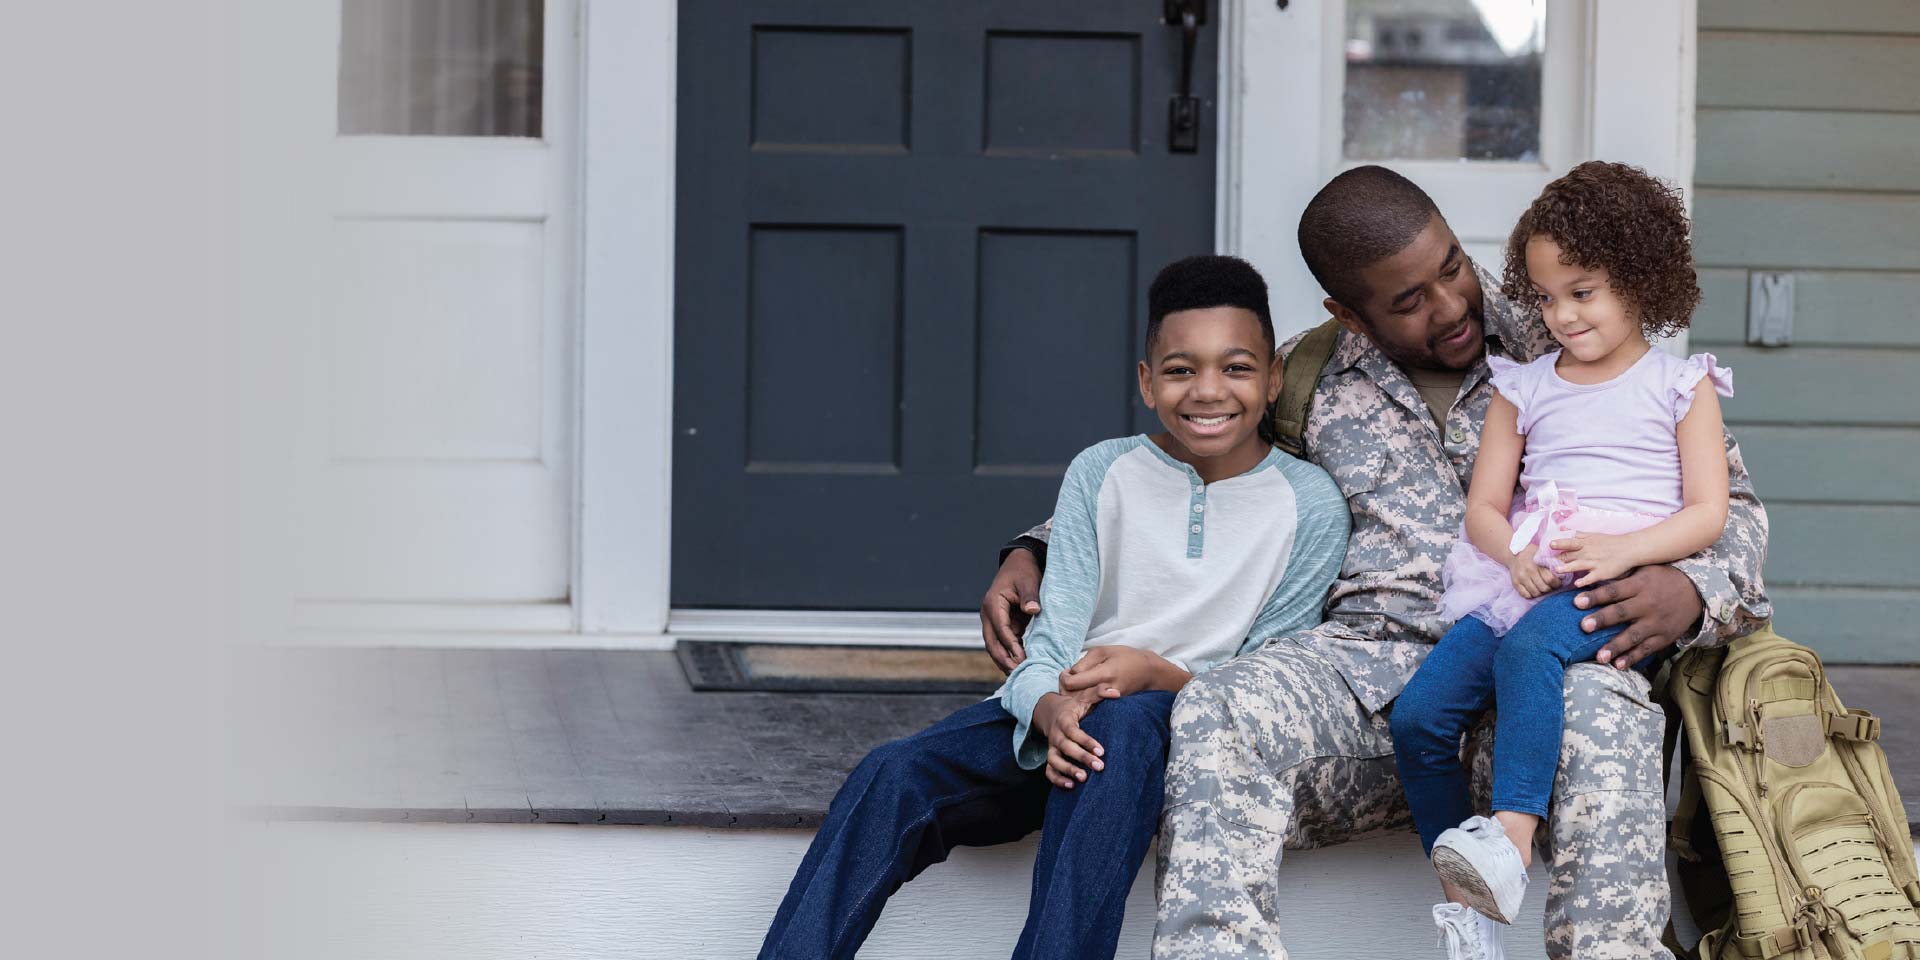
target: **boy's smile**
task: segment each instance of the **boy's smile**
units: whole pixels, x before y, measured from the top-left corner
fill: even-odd
[[[1257,316],[1246,308],[1222,306],[1180,311],[1166,315],[1146,360],[1139,363],[1138,374],[1143,402],[1157,413],[1167,432],[1153,438],[1171,456],[1191,466],[1209,483],[1245,472],[1263,460],[1271,446],[1258,436],[1258,425],[1281,388],[1278,365]]]

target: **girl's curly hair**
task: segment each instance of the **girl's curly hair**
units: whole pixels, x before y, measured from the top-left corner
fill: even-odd
[[[1546,236],[1563,250],[1563,263],[1607,270],[1610,287],[1634,310],[1650,340],[1685,330],[1700,297],[1689,240],[1689,221],[1678,191],[1639,168],[1625,164],[1589,160],[1548,185],[1519,219],[1506,245],[1503,292],[1516,303],[1532,303],[1534,295],[1525,260],[1527,242],[1535,236]]]

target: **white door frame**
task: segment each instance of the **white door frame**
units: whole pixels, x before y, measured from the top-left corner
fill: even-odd
[[[978,643],[972,615],[752,611],[736,614],[670,610],[673,311],[676,135],[677,7],[675,0],[582,0],[582,285],[579,372],[580,458],[574,602],[579,633],[571,641],[599,646],[660,646],[674,633],[810,640],[823,638],[953,644]],[[1329,174],[1320,138],[1257,122],[1289,97],[1330,104],[1321,49],[1338,0],[1293,0],[1284,11],[1271,0],[1222,0],[1217,249],[1245,257],[1265,271],[1303,270],[1294,237],[1298,214]],[[1692,185],[1696,0],[1582,0],[1586,123],[1579,135],[1590,155],[1631,162],[1684,186]],[[1318,317],[1282,309],[1275,322],[1301,330]],[[1316,177],[1260,176],[1274,170],[1315,170]],[[1009,517],[1010,531],[1030,518]]]
[[[1271,0],[1223,0],[1222,113],[1222,195],[1219,249],[1244,257],[1266,273],[1276,290],[1318,291],[1297,252],[1296,229],[1299,215],[1318,188],[1342,166],[1337,147],[1327,150],[1325,130],[1339,131],[1338,86],[1344,79],[1335,59],[1324,56],[1327,44],[1344,35],[1344,0],[1294,0],[1283,10]],[[1585,118],[1563,137],[1558,151],[1631,163],[1690,189],[1694,158],[1694,93],[1697,34],[1696,0],[1576,0],[1566,5],[1578,20],[1576,52],[1583,68],[1574,80],[1586,105]],[[1314,137],[1258,118],[1294,114],[1302,101],[1320,108],[1319,125]],[[1275,323],[1282,334],[1306,329],[1322,318],[1314,308],[1295,309],[1276,302]],[[1471,165],[1394,163],[1419,180],[1423,166],[1450,174]],[[1469,245],[1487,243],[1489,230],[1481,228],[1470,238],[1463,223],[1455,222]],[[1314,177],[1274,176],[1271,171],[1315,170]]]
[[[577,557],[572,593],[578,632],[621,646],[623,635],[636,643],[663,635],[668,617],[672,497],[671,490],[677,51],[676,0],[583,0],[581,328],[579,361],[580,475],[575,506]]]

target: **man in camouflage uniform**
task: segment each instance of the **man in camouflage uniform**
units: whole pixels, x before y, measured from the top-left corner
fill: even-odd
[[[1379,305],[1416,302],[1419,321],[1373,320],[1329,298],[1345,328],[1318,382],[1304,436],[1305,456],[1330,472],[1347,498],[1354,529],[1343,569],[1326,602],[1326,623],[1279,638],[1188,683],[1175,706],[1158,867],[1159,912],[1153,951],[1156,958],[1285,957],[1277,916],[1277,870],[1285,849],[1325,845],[1411,823],[1395,768],[1386,710],[1449,624],[1437,618],[1441,565],[1461,526],[1466,492],[1492,390],[1485,352],[1524,362],[1556,347],[1536,314],[1507,302],[1490,276],[1468,262],[1447,224],[1418,188],[1388,173],[1427,206],[1432,225],[1371,268]],[[1715,645],[1750,631],[1772,614],[1760,579],[1767,525],[1737,448],[1728,436],[1730,507],[1727,528],[1714,548],[1669,568],[1650,568],[1586,593],[1592,627],[1629,623],[1604,653],[1614,664],[1580,663],[1567,672],[1563,744],[1545,840],[1551,872],[1545,918],[1548,955],[1557,958],[1671,957],[1658,941],[1669,912],[1660,754],[1664,722],[1643,675],[1620,668],[1672,645]],[[1389,357],[1383,339],[1405,357],[1430,323],[1437,343],[1463,323],[1479,326],[1455,397],[1441,424],[1404,367]],[[1004,668],[1020,658],[1015,625],[1038,607],[1034,564],[1012,550],[982,605],[983,635]],[[1321,197],[1358,190],[1352,202],[1393,202],[1397,187],[1367,167],[1330,182]],[[1044,555],[1044,524],[1009,546]],[[1484,805],[1487,751],[1481,750],[1475,776]]]

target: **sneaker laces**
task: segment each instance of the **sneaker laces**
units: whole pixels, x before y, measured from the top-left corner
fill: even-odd
[[[1451,923],[1443,924],[1440,929],[1439,945],[1447,947],[1450,957],[1466,957],[1479,958],[1485,955],[1485,944],[1480,935],[1480,925],[1476,922],[1469,924]]]
[[[1436,913],[1439,931],[1438,944],[1447,948],[1449,960],[1485,960],[1489,955],[1488,946],[1482,936],[1483,926],[1478,915],[1469,909],[1461,907],[1449,917],[1442,918]]]

